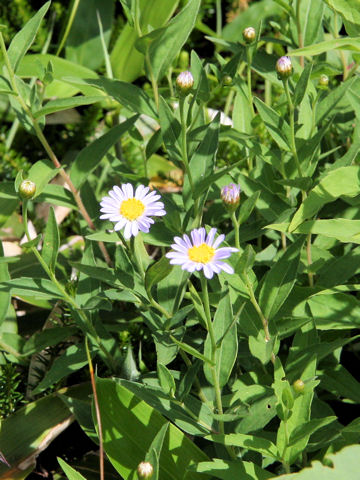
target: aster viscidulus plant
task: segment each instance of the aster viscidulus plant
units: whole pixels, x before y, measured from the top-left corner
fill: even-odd
[[[102,214],[99,219],[105,219],[115,223],[114,230],[117,231],[124,229],[124,236],[127,240],[141,232],[148,233],[151,225],[155,221],[150,217],[155,216],[162,216],[166,214],[163,203],[158,200],[162,197],[154,191],[149,193],[150,188],[143,185],[139,185],[134,192],[133,186],[129,183],[119,186],[115,186],[108,192],[109,196],[103,197],[100,203]]]
[[[219,235],[215,241],[216,228],[212,228],[207,235],[205,228],[193,229],[190,234],[191,238],[186,234],[182,237],[174,237],[174,244],[171,245],[173,250],[165,255],[170,259],[170,263],[174,265],[179,265],[182,269],[191,272],[203,270],[205,277],[209,279],[213,277],[214,273],[218,274],[222,270],[230,274],[234,273],[233,268],[222,260],[230,257],[233,252],[237,252],[238,248],[228,247],[218,248],[225,238],[224,234]]]

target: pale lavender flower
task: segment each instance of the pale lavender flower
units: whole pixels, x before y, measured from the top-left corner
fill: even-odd
[[[233,210],[234,209],[236,209],[239,204],[240,200],[240,194],[241,190],[240,185],[239,185],[232,183],[228,184],[230,185],[224,186],[221,190],[221,198],[225,205]]]
[[[180,265],[182,269],[191,272],[203,270],[205,277],[209,279],[213,277],[214,273],[218,274],[222,270],[230,274],[234,273],[233,268],[222,260],[230,257],[232,253],[239,250],[232,247],[226,247],[218,248],[226,236],[222,234],[215,239],[217,228],[212,228],[207,235],[205,228],[201,228],[192,230],[190,235],[191,239],[185,234],[181,237],[175,237],[172,246],[173,250],[166,254],[166,257],[170,259],[170,263],[176,265]]]
[[[138,234],[139,230],[145,233],[149,233],[150,225],[154,223],[152,216],[161,216],[165,215],[164,204],[158,201],[161,197],[154,191],[148,193],[150,189],[140,184],[136,189],[135,193],[132,185],[128,183],[120,186],[115,186],[108,192],[109,196],[103,197],[100,203],[102,214],[99,219],[106,219],[115,223],[114,231],[124,229],[124,237],[127,239]]]
[[[280,77],[282,78],[286,78],[292,75],[292,69],[293,71],[292,63],[290,57],[286,56],[281,56],[277,61],[276,66],[276,70]]]
[[[194,84],[194,79],[190,71],[182,71],[178,76],[176,80],[176,84],[181,93],[185,94],[189,92],[193,86]]]

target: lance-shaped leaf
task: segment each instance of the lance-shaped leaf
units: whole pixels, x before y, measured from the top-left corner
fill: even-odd
[[[200,6],[201,0],[190,0],[177,16],[172,19],[167,26],[162,29],[160,33],[150,45],[148,54],[150,61],[152,73],[156,81],[159,80],[164,76],[181,49],[191,32],[195,24],[196,19]]]
[[[341,196],[354,197],[358,195],[360,190],[360,166],[349,166],[347,167],[343,167],[330,171],[309,194],[295,214],[289,226],[289,231],[292,232],[302,223],[313,216],[326,204],[335,201]]]
[[[12,41],[8,49],[8,56],[12,67],[15,72],[19,64],[19,63],[26,53],[32,44],[35,38],[37,32],[40,26],[41,22],[47,11],[49,7],[51,2],[49,1],[42,6],[39,10],[25,25],[15,36]]]
[[[45,230],[43,245],[42,250],[42,256],[44,260],[52,273],[55,269],[57,258],[60,242],[58,227],[53,207],[50,207],[49,214]]]
[[[107,455],[114,467],[125,480],[134,478],[134,471],[139,463],[143,461],[155,437],[166,422],[166,419],[153,408],[125,387],[110,379],[97,379],[97,391],[103,428],[104,448]],[[164,441],[167,449],[162,449],[159,466],[160,470],[159,478],[168,478],[182,480],[187,467],[193,463],[208,460],[205,454],[175,426],[170,424],[166,433]],[[186,478],[190,480],[197,478],[196,474],[188,473]]]
[[[215,339],[217,346],[215,357],[216,366],[215,369],[219,384],[222,387],[227,383],[233,368],[237,356],[238,346],[237,331],[235,322],[229,293],[227,292],[220,301],[214,317],[213,324]],[[204,355],[211,359],[211,339],[208,333],[204,347]],[[208,364],[204,364],[204,372],[209,383],[214,384],[211,368]]]
[[[259,304],[265,317],[269,320],[274,317],[290,293],[295,283],[300,258],[300,254],[304,239],[301,238],[288,248],[278,261],[274,263],[274,264],[266,276],[259,295]]]

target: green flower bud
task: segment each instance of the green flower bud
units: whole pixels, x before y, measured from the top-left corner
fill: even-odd
[[[194,80],[192,74],[188,71],[184,71],[179,74],[176,80],[176,84],[180,93],[186,95],[187,95],[192,88],[194,84]]]
[[[290,58],[287,56],[281,56],[277,61],[276,66],[276,70],[278,74],[278,75],[281,79],[285,79],[291,76],[293,71],[292,63]]]
[[[226,74],[223,78],[223,84],[226,86],[231,86],[233,84],[233,80],[231,76],[227,75]]]
[[[296,393],[302,393],[304,391],[305,387],[305,383],[300,379],[299,379],[295,381],[294,380],[293,387]]]
[[[20,185],[19,188],[19,193],[22,199],[30,199],[34,197],[36,190],[36,184],[30,180],[23,180]]]
[[[328,76],[324,74],[322,74],[319,79],[319,87],[323,89],[327,89],[328,88],[329,80]]]
[[[255,40],[256,36],[256,32],[254,28],[252,27],[248,27],[244,29],[242,34],[243,36],[244,41],[249,44],[253,42]]]
[[[153,467],[151,463],[147,462],[142,462],[138,465],[137,469],[138,475],[140,479],[150,479],[153,475]]]

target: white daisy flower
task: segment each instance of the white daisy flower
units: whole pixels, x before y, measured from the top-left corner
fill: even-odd
[[[203,227],[191,231],[191,239],[185,233],[182,237],[175,237],[172,246],[173,251],[166,254],[166,257],[170,259],[170,263],[176,265],[180,265],[182,269],[192,273],[196,270],[197,271],[203,270],[206,278],[211,279],[215,273],[218,274],[222,270],[230,274],[234,273],[233,268],[222,260],[231,256],[232,253],[239,250],[232,247],[226,247],[218,248],[225,238],[223,234],[219,235],[215,241],[216,228],[212,228],[207,236],[206,231]]]
[[[162,216],[166,214],[163,203],[158,201],[161,197],[154,191],[148,193],[150,189],[140,184],[136,189],[135,193],[132,185],[129,183],[119,186],[115,186],[108,192],[109,196],[103,197],[100,203],[102,215],[99,218],[109,220],[115,223],[114,230],[116,231],[124,229],[124,237],[127,239],[138,234],[139,230],[145,233],[149,233],[150,225],[155,222],[150,216]]]

